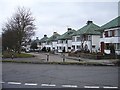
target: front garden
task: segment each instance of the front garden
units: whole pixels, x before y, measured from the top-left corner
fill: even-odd
[[[85,52],[81,52],[77,51],[79,52],[70,52],[68,55],[68,56],[79,57],[83,58],[94,59],[98,60],[103,59],[120,59],[120,55],[115,55],[107,54],[103,54],[99,52],[98,53],[92,52],[94,53]]]

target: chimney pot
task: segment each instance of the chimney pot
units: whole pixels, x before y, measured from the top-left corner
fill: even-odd
[[[92,21],[87,21],[87,25],[91,24],[92,23],[94,22]]]
[[[57,34],[57,32],[53,32],[53,35]]]
[[[38,37],[35,38],[38,39]]]
[[[47,35],[44,35],[44,37],[47,37]]]
[[[72,30],[72,28],[68,28],[68,31]]]

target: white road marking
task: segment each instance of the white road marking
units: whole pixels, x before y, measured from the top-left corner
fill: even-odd
[[[48,86],[55,87],[57,85],[53,84],[41,84],[41,86]]]
[[[84,88],[99,88],[99,86],[84,86]]]
[[[77,88],[79,86],[75,85],[62,85],[62,87],[68,87]],[[53,84],[41,84],[41,86],[46,86],[55,87],[57,85]],[[22,83],[18,82],[8,82],[6,83],[11,84],[20,85]],[[101,88],[98,86],[84,86],[84,88]],[[30,85],[33,86],[31,85],[35,86],[39,84],[35,83],[26,83],[23,85]],[[110,86],[103,86],[103,88],[112,88],[110,89],[115,88],[119,88],[116,86],[112,86],[114,87]],[[0,82],[2,84],[7,82],[1,82]]]
[[[105,86],[102,88],[117,88],[119,87],[115,87]]]
[[[70,87],[77,88],[77,85],[62,85],[62,87]]]
[[[39,84],[35,83],[26,83],[23,85],[30,85],[35,86]]]
[[[18,82],[8,82],[8,84],[15,84],[20,85],[22,83]]]

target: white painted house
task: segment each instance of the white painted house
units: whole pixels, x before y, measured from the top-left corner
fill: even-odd
[[[39,43],[41,50],[44,48],[46,48],[46,43],[48,42],[46,42],[48,38],[47,35],[44,35],[44,37],[40,39]]]
[[[79,51],[83,50],[93,52],[98,52],[100,47],[99,47],[100,33],[101,32],[94,31],[100,27],[96,25],[91,21],[87,21],[87,25],[86,25],[80,29],[76,31],[76,32],[72,37],[72,50],[74,51],[78,51],[79,49]]]
[[[120,16],[114,19],[102,26],[99,30],[101,33],[100,43],[101,45],[100,44],[101,48],[101,52],[104,53],[110,54],[110,45],[114,45],[115,53],[119,55],[120,55]]]
[[[51,51],[57,51],[57,39],[60,35],[56,32],[53,32],[53,35],[51,37],[47,39],[46,48]]]
[[[70,52],[71,51],[72,43],[72,36],[76,31],[70,28],[68,28],[68,31],[61,35],[58,39],[57,48],[58,52]]]

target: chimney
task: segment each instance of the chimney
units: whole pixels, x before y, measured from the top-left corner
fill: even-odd
[[[38,37],[36,37],[36,40],[38,40]]]
[[[53,32],[53,35],[57,34],[57,32]]]
[[[45,37],[47,37],[46,33],[44,36]]]
[[[87,21],[87,25],[91,24],[92,23],[94,22],[92,21]]]
[[[72,30],[72,28],[68,28],[68,31]]]

